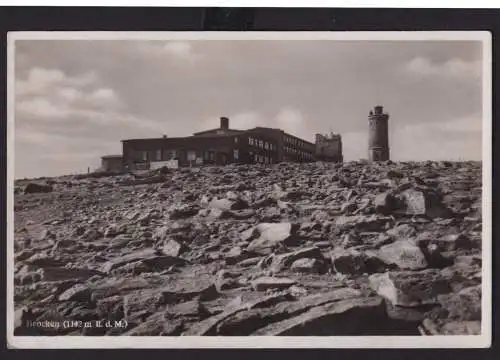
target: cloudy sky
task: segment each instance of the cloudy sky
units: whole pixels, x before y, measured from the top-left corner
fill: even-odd
[[[15,178],[55,175],[82,172],[98,167],[102,155],[121,153],[121,139],[142,137],[183,136],[218,125],[220,116],[229,116],[231,128],[243,129],[258,125],[276,127],[313,142],[315,133],[337,132],[342,134],[345,161],[367,158],[367,116],[373,105],[382,104],[390,115],[390,145],[392,160],[481,159],[482,87],[482,43],[470,41],[235,41],[152,41],[16,40],[15,50]]]

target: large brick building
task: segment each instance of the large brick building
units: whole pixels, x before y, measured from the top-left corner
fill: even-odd
[[[257,127],[247,130],[241,130],[229,129],[229,118],[221,117],[219,128],[195,133],[191,136],[185,137],[167,137],[143,139],[136,139],[122,140],[123,150],[123,165],[130,170],[151,168],[172,160],[179,166],[222,165],[233,163],[256,163],[271,164],[285,161],[300,162],[310,162],[316,160],[316,144],[304,140],[289,134],[280,129]],[[327,156],[321,160],[331,161],[338,161],[338,156]]]

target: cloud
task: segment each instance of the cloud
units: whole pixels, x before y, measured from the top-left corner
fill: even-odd
[[[77,87],[83,87],[97,81],[96,73],[89,72],[73,77],[69,77],[62,71],[58,69],[49,69],[37,67],[33,67],[29,72],[26,80],[16,79],[15,86],[17,96],[30,95],[40,95],[45,93],[52,88],[60,86]]]
[[[74,76],[69,76],[61,70],[36,67],[30,70],[26,79],[16,79],[16,117],[26,116],[35,119],[53,122],[58,121],[71,121],[72,118],[79,117],[87,118],[91,120],[101,118],[102,113],[106,113],[110,119],[116,119],[120,117],[115,113],[123,104],[117,93],[109,87],[99,87],[99,81],[97,76],[93,71]]]
[[[414,75],[429,77],[446,77],[458,79],[481,78],[482,70],[482,65],[481,61],[466,61],[458,58],[454,58],[444,62],[439,63],[437,62],[433,62],[429,59],[424,57],[415,57],[404,65],[404,70]]]
[[[22,100],[16,104],[16,111],[20,114],[26,114],[35,116],[46,119],[53,120],[63,118],[70,115],[72,113],[64,106],[57,106],[47,99],[42,97],[37,97],[27,100]]]
[[[393,127],[390,131],[390,147],[391,159],[395,161],[454,160],[482,160],[482,119],[479,114],[469,116],[450,121],[402,125]],[[368,157],[368,132],[349,132],[342,135],[344,157],[347,162]]]

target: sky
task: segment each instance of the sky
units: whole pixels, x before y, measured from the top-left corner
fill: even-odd
[[[258,126],[278,127],[313,143],[316,134],[333,132],[342,134],[344,161],[359,160],[368,156],[368,113],[375,105],[383,105],[389,117],[391,159],[395,161],[450,160],[481,160],[482,100],[482,43],[478,41],[393,41],[221,40],[162,41],[126,40],[15,40],[15,178],[81,173],[99,167],[101,155],[121,154],[121,139],[190,135],[194,132],[217,127],[221,116],[230,117],[230,128],[243,129]]]

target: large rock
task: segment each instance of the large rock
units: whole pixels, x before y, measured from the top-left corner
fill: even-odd
[[[366,251],[362,252],[351,248],[351,249],[336,248],[331,253],[331,260],[333,269],[335,272],[343,274],[356,275],[368,274],[382,272],[392,267],[388,263],[381,260],[376,256],[374,252]]]
[[[251,241],[246,250],[252,252],[264,255],[270,254],[277,247],[281,245],[287,245],[295,243],[295,236],[298,229],[297,225],[289,223],[261,223],[254,228],[246,231],[245,236],[244,237]]]
[[[390,272],[382,274],[374,274],[369,277],[369,283],[371,288],[378,294],[386,299],[392,304],[397,306],[412,307],[431,304],[438,304],[438,296],[444,294],[450,293],[452,290],[449,280],[443,277],[438,270],[429,269],[418,272],[407,271],[395,272]]]
[[[401,197],[404,203],[404,210],[407,215],[425,215],[433,218],[442,217],[446,217],[450,215],[450,211],[442,204],[440,198],[436,193],[432,192],[413,189],[408,189],[402,192]]]
[[[315,307],[334,302],[361,297],[361,292],[348,288],[342,288],[333,291],[301,297],[298,301],[285,301],[274,304],[264,304],[245,311],[241,311],[234,314],[221,321],[217,328],[217,335],[235,335],[240,336],[249,335],[260,328],[267,326],[272,323],[284,320],[301,314]]]
[[[388,320],[383,301],[380,297],[373,297],[369,298],[363,298],[353,299],[335,302],[314,308],[300,315],[280,322],[274,323],[255,332],[251,335],[274,336],[324,336],[347,335],[355,336],[358,335],[378,335],[384,327]]]
[[[439,251],[444,252],[454,252],[458,250],[470,250],[476,248],[476,244],[465,234],[448,234],[441,237],[435,238],[430,237],[431,233],[428,237],[420,237],[419,242],[419,246],[424,247],[435,246]]]
[[[180,242],[173,239],[169,239],[164,241],[162,249],[162,254],[174,257],[178,257],[188,251],[189,251],[189,247],[183,243]]]
[[[219,294],[212,278],[205,276],[197,278],[196,277],[184,278],[176,284],[172,284],[161,289],[162,301],[165,304],[170,304],[185,301],[189,301],[197,297],[198,297],[200,301],[208,301],[216,299],[219,295]]]
[[[76,284],[59,295],[59,301],[70,301],[89,302],[91,299],[92,290],[89,287],[83,284]]]
[[[325,272],[325,265],[323,261],[313,258],[302,258],[293,262],[291,266],[291,270],[295,272],[302,273],[321,273]]]
[[[155,255],[155,251],[152,249],[147,249],[142,251],[130,253],[122,256],[117,257],[109,261],[102,265],[101,271],[108,274],[112,270],[133,262],[139,261],[144,259]]]
[[[445,309],[447,309],[451,318],[463,320],[481,320],[481,294],[482,292],[481,285],[476,285],[476,286],[465,288],[456,293],[439,296],[439,301]]]
[[[304,258],[322,259],[323,257],[321,251],[318,247],[312,246],[314,247],[310,247],[287,253],[273,256],[270,268],[273,272],[279,272],[289,267],[297,260]]]
[[[277,290],[281,290],[286,289],[295,284],[297,284],[295,280],[289,278],[277,277],[261,277],[253,280],[251,284],[254,290],[259,291],[265,291],[271,289]]]
[[[399,240],[393,243],[381,247],[378,251],[377,255],[379,259],[388,264],[392,264],[397,265],[400,269],[417,270],[426,268],[428,265],[426,258],[420,247],[416,245],[414,240]]]
[[[271,294],[271,295],[259,298],[251,302],[243,302],[238,298],[227,307],[223,312],[213,316],[193,325],[181,335],[185,336],[189,335],[193,336],[216,335],[218,325],[231,316],[240,312],[257,308],[268,307],[272,306],[280,302],[290,300],[290,294]]]

